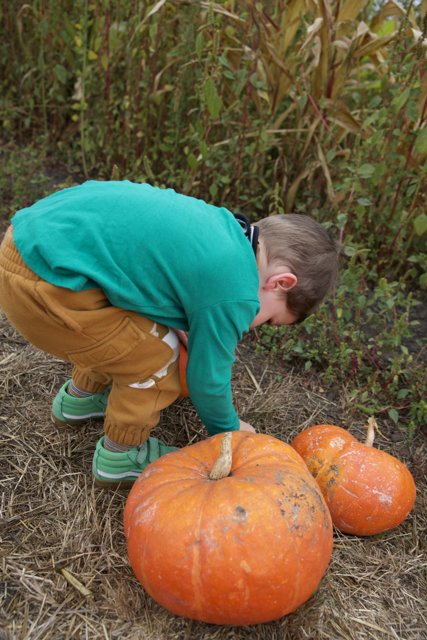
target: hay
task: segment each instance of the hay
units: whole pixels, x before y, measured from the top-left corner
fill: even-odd
[[[393,531],[365,540],[336,533],[332,563],[316,594],[300,609],[280,621],[252,627],[220,627],[189,621],[169,614],[147,596],[133,575],[127,560],[122,524],[125,494],[99,491],[93,487],[90,468],[94,445],[102,430],[98,422],[79,428],[59,430],[50,422],[50,402],[59,385],[69,376],[69,366],[28,346],[0,317],[0,404],[2,489],[0,530],[2,551],[0,598],[0,640],[65,640],[69,639],[118,640],[244,640],[341,640],[421,640],[427,638],[427,562],[423,545],[426,537],[426,482],[422,467],[426,446],[420,434],[409,447],[402,438],[396,444],[381,436],[376,444],[407,461],[418,482],[417,507],[405,523]],[[324,392],[309,387],[303,378],[273,368],[242,346],[235,370],[235,399],[241,414],[263,431],[288,441],[306,425],[329,421],[349,427],[354,434],[363,437],[363,420],[354,415],[344,389],[335,394],[338,400],[330,400]],[[185,399],[165,412],[156,433],[171,444],[185,445],[206,436],[189,401]]]

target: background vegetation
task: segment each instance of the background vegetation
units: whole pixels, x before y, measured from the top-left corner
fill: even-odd
[[[326,225],[342,244],[342,274],[333,298],[315,317],[292,329],[263,329],[252,338],[259,349],[270,349],[289,366],[320,376],[326,388],[345,384],[357,407],[368,413],[375,413],[411,433],[427,419],[425,351],[416,340],[420,328],[413,324],[427,285],[426,233],[427,229],[427,1],[286,0],[209,2],[120,0],[35,0],[29,4],[12,0],[0,8],[3,30],[0,40],[0,117],[2,121],[2,199],[8,214],[54,189],[91,177],[128,179],[169,186],[244,213],[254,220],[268,213],[297,211],[310,214]]]

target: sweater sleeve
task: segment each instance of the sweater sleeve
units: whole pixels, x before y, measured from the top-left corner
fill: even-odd
[[[187,383],[191,399],[200,418],[210,434],[239,429],[239,419],[233,405],[231,386],[232,367],[235,359],[235,350],[238,342],[249,327],[258,310],[258,301],[240,301],[238,302],[225,302],[197,310],[190,319],[190,325],[188,349],[189,353],[187,369]]]

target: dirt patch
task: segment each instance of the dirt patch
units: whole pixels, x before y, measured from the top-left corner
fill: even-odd
[[[306,640],[340,639],[425,640],[427,625],[427,561],[424,550],[427,531],[426,479],[422,466],[427,450],[421,433],[410,443],[393,443],[383,431],[376,445],[405,460],[417,481],[418,495],[416,507],[405,523],[392,532],[365,539],[335,533],[335,544],[331,564],[316,594],[294,613],[277,622],[251,627],[220,627],[194,622],[173,616],[151,600],[133,576],[127,559],[122,522],[126,494],[99,491],[92,485],[91,462],[94,446],[102,431],[99,422],[79,428],[59,430],[50,422],[50,403],[58,387],[69,375],[71,367],[29,346],[0,315],[0,423],[2,428],[1,469],[2,503],[0,527],[3,557],[1,587],[0,639],[59,640],[73,638],[132,640],[143,638],[147,640]],[[347,428],[360,439],[364,436],[364,419],[355,415],[344,389],[336,391],[332,399],[297,375],[279,371],[262,357],[241,346],[234,372],[234,393],[239,412],[262,431],[288,442],[305,426],[331,421]],[[184,399],[163,413],[157,432],[168,443],[182,446],[207,437],[189,401]],[[63,570],[69,571],[89,593],[72,585]]]

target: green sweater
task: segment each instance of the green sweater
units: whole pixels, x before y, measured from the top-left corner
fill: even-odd
[[[13,219],[14,241],[26,264],[39,276],[52,284],[76,291],[100,287],[113,305],[134,311],[156,322],[175,328],[189,331],[187,381],[190,396],[199,416],[210,434],[239,428],[238,418],[232,403],[231,373],[236,345],[259,310],[258,288],[259,282],[255,257],[251,246],[233,215],[226,209],[213,206],[194,198],[178,194],[173,189],[162,189],[126,181],[97,182],[89,181],[82,185],[62,190],[16,213]]]

